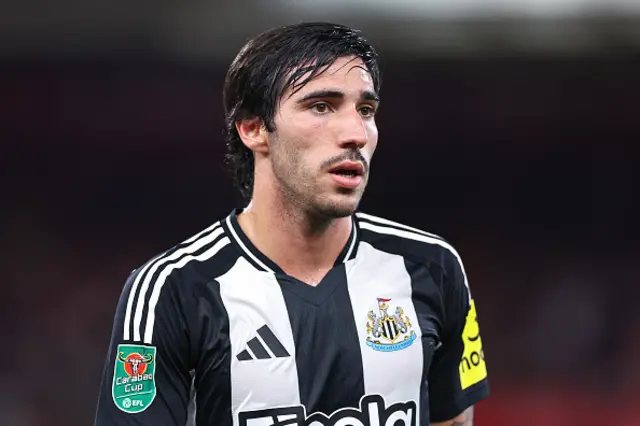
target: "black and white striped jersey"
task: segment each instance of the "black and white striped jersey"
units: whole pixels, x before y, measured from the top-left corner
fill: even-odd
[[[475,308],[462,262],[456,250],[442,238],[404,225],[362,213],[354,214],[351,235],[333,268],[317,286],[310,286],[288,275],[254,247],[238,225],[236,210],[225,219],[147,262],[130,275],[119,300],[99,398],[95,425],[196,426],[422,426],[452,418],[490,393]]]

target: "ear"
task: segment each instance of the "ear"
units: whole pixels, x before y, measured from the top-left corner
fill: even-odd
[[[268,148],[268,133],[261,119],[257,117],[246,119],[237,121],[235,125],[240,138],[247,148],[254,152],[267,152]]]

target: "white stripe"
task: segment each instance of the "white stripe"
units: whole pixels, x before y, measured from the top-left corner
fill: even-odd
[[[230,215],[226,218],[227,225],[234,238],[246,254],[260,266],[265,270],[273,273],[274,271],[269,268],[248,250],[237,234],[232,224]]]
[[[221,226],[221,221],[220,223],[219,221],[214,223],[214,224],[202,231],[181,243],[181,244],[185,244],[190,243],[197,239],[201,238],[203,235],[219,226]]]
[[[172,271],[183,267],[188,263],[192,261],[204,262],[214,256],[217,252],[230,243],[230,241],[227,237],[223,237],[213,246],[197,256],[193,255],[185,256],[176,263],[168,266],[163,269],[154,284],[153,290],[149,302],[149,308],[144,335],[144,341],[147,345],[152,343],[153,332],[155,319],[155,310],[162,288]],[[219,234],[222,228],[213,233]],[[216,239],[208,235],[207,239]]]
[[[356,244],[357,238],[357,227],[355,222],[354,220],[352,225],[353,233],[353,238],[351,242],[350,246],[344,260],[346,262],[350,257],[353,251]]]
[[[248,346],[247,346],[245,350],[246,350],[248,354],[252,357],[252,360],[257,360],[258,358]]]
[[[424,358],[420,327],[412,296],[413,291],[411,277],[407,270],[402,256],[388,253],[375,248],[365,241],[361,240],[355,264],[348,273],[348,290],[352,308],[354,322],[357,326],[358,340],[361,352],[365,395],[378,394],[383,395],[388,406],[397,402],[415,401],[420,407],[420,391]],[[367,332],[368,314],[372,311],[380,319],[379,306],[377,300],[381,297],[390,299],[388,313],[393,315],[397,307],[401,307],[412,324],[411,331],[416,332],[416,338],[411,345],[401,350],[385,352],[376,350],[367,344],[367,339],[373,337]],[[390,324],[386,323],[385,329],[390,331]],[[422,424],[416,419],[416,425]],[[380,339],[383,344],[385,339]]]
[[[356,216],[363,219],[367,219],[380,225],[387,225],[394,226],[423,235],[429,236],[443,240],[443,238],[438,235],[424,231],[419,229],[386,219],[359,212],[356,215]]]
[[[467,275],[461,258],[457,251],[448,243],[438,238],[434,238],[427,235],[418,234],[413,232],[400,230],[387,227],[374,225],[369,223],[361,222],[360,227],[380,234],[393,235],[403,238],[438,245],[448,250],[455,256],[459,263],[464,279],[464,283],[467,288],[468,297],[470,302],[471,296]]]
[[[131,288],[128,299],[125,314],[123,332],[123,340],[130,340],[130,332],[131,314],[136,293],[138,287],[142,278],[147,270],[159,259],[167,254],[167,251],[157,256],[147,263],[138,273]],[[220,225],[220,222],[217,222],[204,230],[181,243],[182,244],[188,244]],[[138,332],[138,341],[139,339],[139,330]]]
[[[130,333],[129,329],[131,320],[131,315],[132,307],[135,297],[136,292],[141,278],[145,273],[148,268],[159,258],[165,255],[165,253],[162,253],[154,258],[145,265],[137,274],[133,284],[131,287],[128,299],[125,313],[123,335],[123,340],[130,340]]]
[[[266,274],[255,267],[246,256],[240,256],[234,265],[223,275],[217,278],[221,298],[227,313],[229,324],[228,337],[233,355],[230,362],[231,394],[231,411],[233,415],[233,426],[239,426],[238,413],[269,408],[295,406],[300,404],[299,382],[297,373],[295,345],[289,315],[282,288],[273,274]],[[270,329],[290,355],[289,357],[273,358],[257,361],[239,361],[235,355],[248,347],[247,342],[257,335],[256,330],[265,325]],[[268,415],[268,420],[253,420],[249,425],[273,425],[273,419]]]

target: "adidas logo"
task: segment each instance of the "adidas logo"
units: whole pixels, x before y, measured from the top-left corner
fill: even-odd
[[[290,355],[282,344],[268,326],[266,325],[257,330],[258,335],[247,342],[248,349],[244,350],[237,355],[237,359],[240,361],[246,361],[256,359],[264,359],[289,357]]]

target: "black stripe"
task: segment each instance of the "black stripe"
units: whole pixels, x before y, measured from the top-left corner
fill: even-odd
[[[237,355],[237,359],[240,361],[246,361],[254,359],[252,357],[247,350],[244,350]]]
[[[324,280],[333,281],[328,283],[328,287],[336,288],[323,299],[314,301],[303,295],[307,292],[294,291],[301,286],[307,286],[306,290],[321,290],[284,276],[276,275],[283,288],[283,294],[290,320],[296,352],[296,362],[298,373],[300,401],[306,408],[306,413],[321,412],[328,415],[341,408],[359,406],[359,401],[364,394],[364,378],[360,344],[348,290],[344,263],[330,270]]]
[[[387,253],[402,256],[405,260],[411,260],[412,262],[428,266],[437,265],[444,267],[453,255],[450,249],[433,242],[420,241],[391,234],[385,234],[375,231],[367,229],[361,227],[362,234],[361,241],[368,243],[378,249]],[[445,240],[435,239],[448,244]],[[381,227],[391,228],[381,225]],[[412,233],[417,236],[420,234]]]
[[[258,333],[262,338],[266,344],[276,357],[289,357],[290,355],[285,348],[277,338],[270,328],[266,325],[258,329]]]
[[[229,338],[230,332],[229,316],[220,294],[220,284],[215,280],[226,273],[236,263],[239,256],[234,247],[228,244],[205,262],[191,262],[181,269],[179,285],[163,289],[163,295],[158,302],[158,309],[170,305],[173,313],[176,309],[175,305],[178,294],[182,295],[186,304],[183,309],[177,308],[184,314],[171,316],[172,320],[179,321],[184,316],[188,322],[176,328],[176,332],[187,332],[189,347],[185,354],[184,361],[188,368],[196,371],[194,385],[197,392],[197,402],[196,425],[233,426],[231,391],[231,371],[232,355],[245,348],[233,349]],[[154,339],[167,331],[161,327],[154,330]]]
[[[405,258],[405,266],[411,280],[412,290],[412,300],[416,311],[417,321],[422,333],[423,360],[424,358],[420,392],[420,409],[422,419],[429,419],[429,390],[427,382],[429,369],[435,352],[435,347],[439,339],[436,330],[440,329],[441,325],[437,320],[444,317],[440,306],[432,302],[441,299],[439,288],[433,278],[432,272],[422,263],[413,262]],[[438,268],[434,264],[433,268]]]
[[[270,356],[262,344],[258,339],[259,338],[255,337],[252,339],[247,343],[249,347],[256,357],[258,359],[266,359],[271,358]]]
[[[194,285],[193,299],[200,300],[209,309],[193,309],[199,312],[199,322],[191,325],[190,332],[193,336],[191,348],[191,362],[196,365],[195,386],[197,393],[197,404],[196,425],[233,426],[231,391],[231,373],[232,347],[229,339],[230,333],[229,318],[220,294],[220,284],[216,281],[212,281],[206,284]],[[238,257],[236,251],[228,244],[213,264],[200,264],[202,270],[217,277],[225,273],[234,264]]]

